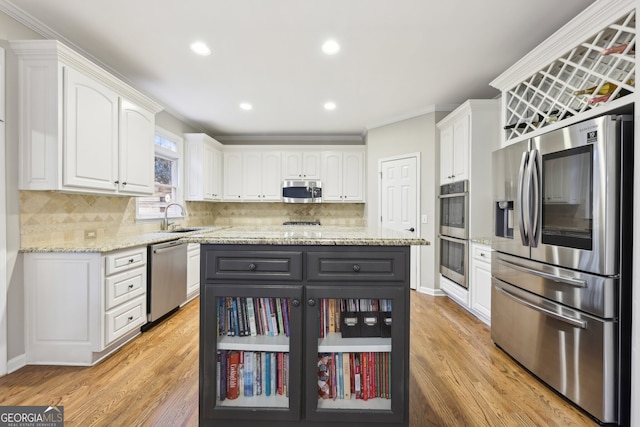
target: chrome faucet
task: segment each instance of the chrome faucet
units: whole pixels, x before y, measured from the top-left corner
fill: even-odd
[[[169,208],[174,205],[180,207],[182,216],[185,217],[187,216],[185,208],[180,204],[178,203],[173,202],[166,205],[164,213],[164,218],[161,225],[161,229],[165,231],[169,229],[169,226],[174,223],[169,223],[168,220],[167,216]]]

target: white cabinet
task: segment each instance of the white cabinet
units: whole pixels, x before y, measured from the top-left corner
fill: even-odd
[[[245,201],[281,201],[281,152],[276,150],[268,150],[266,151],[245,151],[243,154],[243,168],[242,199]]]
[[[160,106],[102,69],[55,40],[11,41],[11,46],[18,57],[19,71],[19,151],[20,165],[19,188],[29,190],[47,190],[120,195],[139,195],[152,194],[154,187],[154,148],[153,141],[155,114],[161,110]]]
[[[111,252],[103,255],[98,253],[25,253],[24,260],[26,331],[26,350],[27,364],[92,365],[109,354],[140,333],[140,327],[146,323],[147,247],[143,246],[135,248]]]
[[[447,126],[441,130],[440,157],[440,180],[441,184],[468,179],[469,146],[470,142],[469,137],[469,126],[470,114],[456,119],[451,125]]]
[[[282,152],[282,179],[320,179],[320,173],[321,155],[319,151],[309,151],[287,150]]]
[[[242,149],[240,150],[228,150],[223,153],[224,163],[224,200],[229,201],[281,201],[281,152],[277,150],[266,150]]]
[[[187,255],[188,259],[187,264],[187,300],[190,300],[199,295],[200,287],[200,244],[196,243],[188,243]]]
[[[330,202],[364,202],[364,150],[346,150],[322,151],[322,163],[321,176],[323,188],[323,201]]]
[[[491,324],[491,254],[492,250],[490,246],[478,243],[472,242],[471,247],[471,266],[469,291],[470,293],[470,307],[473,313],[484,322],[489,325]]]
[[[222,146],[219,142],[205,134],[199,133],[192,133],[190,134],[185,134],[186,152],[186,169],[185,173],[187,183],[185,195],[185,199],[189,201],[216,201],[222,199],[222,154],[221,150]]]

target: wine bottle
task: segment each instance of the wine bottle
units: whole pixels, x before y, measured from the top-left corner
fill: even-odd
[[[597,86],[590,87],[585,89],[574,91],[574,95],[583,95],[588,94],[601,95],[605,95],[610,94],[614,92],[618,86],[616,84],[609,82],[605,82],[596,93]],[[629,79],[627,82],[628,85],[634,85],[634,79]]]
[[[519,129],[524,128],[530,125],[536,127],[542,122],[546,123],[556,121],[559,110],[551,110],[553,111],[543,113],[547,116],[546,118],[542,115],[537,113],[531,116],[520,119],[514,123],[509,124],[504,126],[504,130],[514,129],[515,128]]]
[[[629,43],[625,43],[623,44],[605,49],[601,52],[601,55],[604,56],[618,53],[622,53],[626,50],[629,45]],[[628,51],[625,53],[628,55],[635,55],[635,51],[632,49]]]

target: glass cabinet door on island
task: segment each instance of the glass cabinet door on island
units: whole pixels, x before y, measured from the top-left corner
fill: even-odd
[[[208,354],[201,362],[210,365],[204,369],[210,373],[209,378],[212,382],[205,385],[203,392],[207,401],[215,403],[203,409],[215,418],[263,419],[267,415],[261,412],[268,411],[268,419],[283,420],[294,420],[300,418],[301,359],[301,304],[302,286],[268,287],[256,285],[208,287],[205,291],[205,302],[213,309],[205,321],[209,326],[206,339]]]
[[[404,333],[391,334],[395,320],[400,328],[404,322],[400,317],[406,313],[404,292],[402,288],[392,287],[381,287],[343,286],[306,287],[306,353],[310,359],[315,356],[315,364],[308,359],[310,368],[306,368],[306,418],[310,420],[329,422],[350,420],[364,423],[399,422],[403,420],[403,401],[407,399],[403,371],[408,365],[402,350],[406,346]],[[394,319],[394,312],[399,318]]]

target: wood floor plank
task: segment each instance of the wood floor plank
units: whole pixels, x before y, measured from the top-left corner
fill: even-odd
[[[410,402],[410,427],[450,427],[597,426],[591,419],[534,378],[492,343],[489,328],[446,297],[433,297],[412,292],[411,299]],[[164,322],[148,331],[99,364],[93,367],[28,366],[0,379],[0,405],[64,405],[66,426],[198,426],[198,388],[199,302],[196,298]]]

